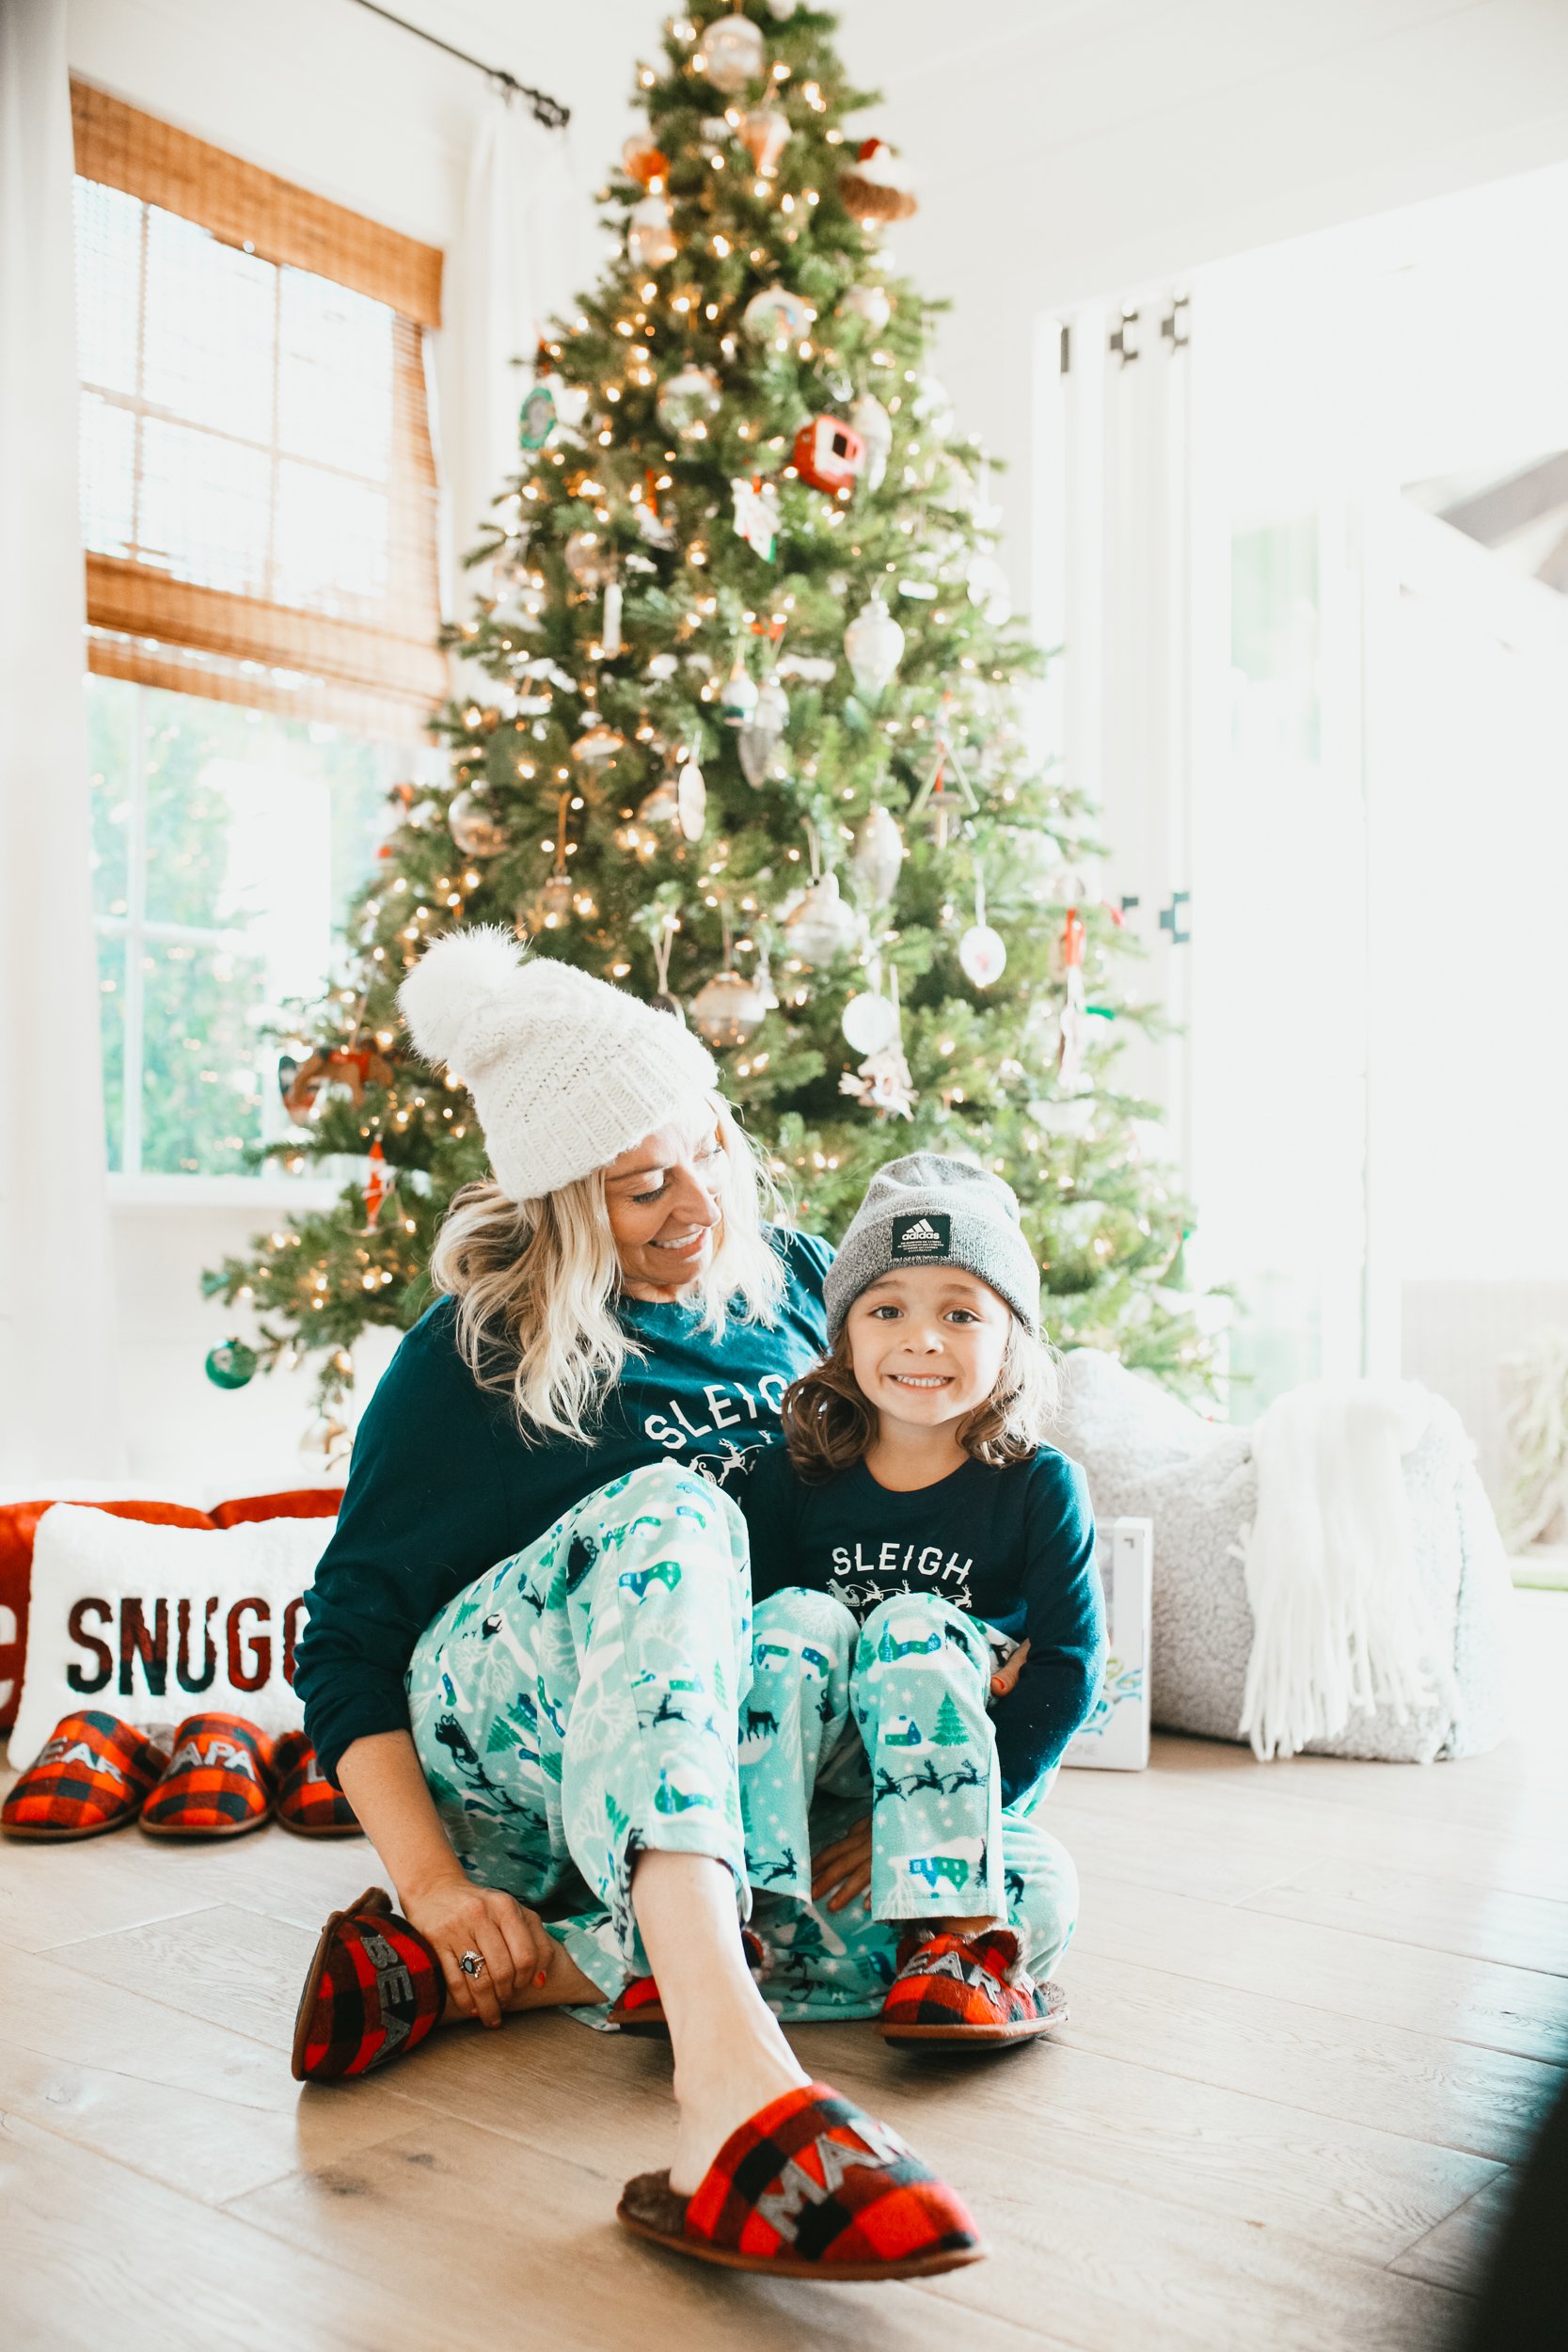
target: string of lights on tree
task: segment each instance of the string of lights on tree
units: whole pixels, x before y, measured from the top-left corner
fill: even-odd
[[[755,0],[744,10],[700,5],[665,22],[660,59],[637,73],[646,128],[628,140],[603,199],[618,248],[597,285],[552,332],[519,382],[519,462],[474,550],[472,614],[448,636],[466,690],[436,719],[451,756],[444,787],[400,787],[375,875],[352,914],[342,984],[295,1043],[282,1075],[294,1168],[353,1154],[361,1173],[331,1211],[291,1217],[207,1279],[250,1323],[208,1361],[225,1384],[311,1355],[319,1367],[325,1448],[337,1446],[355,1340],[371,1325],[408,1326],[429,1302],[427,1254],[446,1201],[486,1165],[459,1078],[424,1073],[398,1024],[395,990],[432,937],[459,923],[493,922],[688,1019],[721,1055],[725,1088],[807,1229],[837,1235],[880,1161],[914,1147],[973,1152],[1013,1183],[1044,1274],[1055,1340],[1102,1346],[1186,1387],[1205,1369],[1180,1263],[1187,1214],[1161,1164],[1152,1112],[1116,1086],[1117,1050],[1128,1025],[1158,1022],[1120,978],[1132,951],[1103,888],[1092,815],[1056,763],[1030,753],[1019,694],[1046,666],[1012,608],[984,453],[960,436],[928,355],[936,310],[898,271],[886,236],[917,210],[910,174],[891,145],[844,127],[875,101],[847,85],[826,11]]]

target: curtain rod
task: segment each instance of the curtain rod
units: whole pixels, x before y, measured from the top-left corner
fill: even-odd
[[[484,74],[510,96],[515,94],[528,101],[536,120],[546,129],[563,129],[570,121],[570,108],[551,96],[520,81],[504,69],[491,66],[436,35],[377,5],[377,0],[357,0],[356,4]]]

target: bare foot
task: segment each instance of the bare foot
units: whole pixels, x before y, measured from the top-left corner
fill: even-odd
[[[678,2107],[677,2137],[670,2170],[671,2188],[679,2195],[691,2196],[723,2145],[739,2125],[774,2100],[810,2081],[776,2025],[766,2011],[771,2033],[762,2025],[752,2031],[744,2027],[719,2038],[677,2073],[674,2086]]]

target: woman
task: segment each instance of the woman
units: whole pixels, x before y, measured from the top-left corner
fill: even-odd
[[[505,2012],[558,2004],[601,2005],[641,1971],[654,1975],[673,2046],[678,2124],[671,2170],[627,2184],[619,2217],[644,2236],[726,2265],[829,2278],[924,2276],[979,2257],[978,2233],[959,2201],[890,2132],[804,2074],[753,1982],[736,1919],[750,1907],[736,1760],[737,1709],[752,1673],[745,1523],[719,1481],[778,1429],[778,1398],[822,1348],[824,1246],[762,1226],[756,1165],[717,1091],[712,1059],[682,1025],[563,963],[523,961],[505,933],[474,931],[437,941],[404,985],[402,1001],[419,1052],[468,1085],[495,1172],[454,1200],[432,1262],[444,1299],[407,1338],[365,1415],[339,1528],[318,1568],[296,1675],[311,1739],[392,1876],[403,1915],[377,1890],[328,1923],[301,2000],[294,2071],[311,2080],[360,2071],[415,2044],[445,2010],[497,2027]]]

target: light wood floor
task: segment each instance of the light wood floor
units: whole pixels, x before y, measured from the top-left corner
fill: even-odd
[[[1568,1596],[1521,1594],[1522,1730],[1493,1756],[1424,1770],[1308,1759],[1260,1769],[1241,1748],[1164,1738],[1147,1775],[1065,1774],[1053,1813],[1084,1876],[1083,1925],[1064,1970],[1074,2015],[1061,2041],[969,2068],[911,2064],[852,2026],[799,2033],[804,2062],[890,2119],[966,2192],[994,2245],[990,2262],[928,2286],[810,2288],[726,2278],[639,2249],[611,2221],[619,2181],[663,2159],[669,2058],[659,2047],[545,2018],[516,2020],[497,2039],[453,2029],[380,2078],[300,2094],[285,2063],[295,1992],[323,1912],[379,1874],[363,1845],[312,1847],[274,1828],[230,1848],[174,1851],[130,1832],[76,1848],[0,1848],[0,2336],[10,2352],[198,2352],[643,2347],[645,2352],[799,2352],[801,2343],[868,2352],[946,2340],[978,2347],[1079,2347],[1081,2352],[1433,2352],[1454,2329],[1532,2121],[1568,2060]]]

